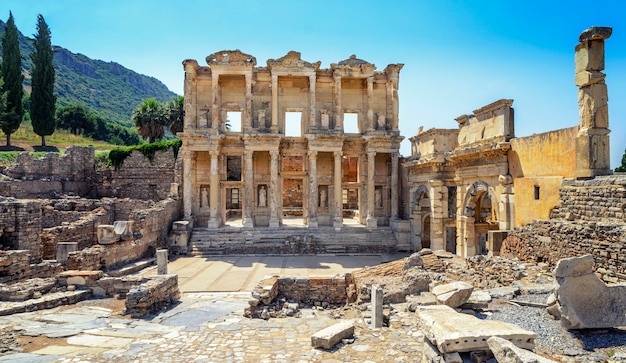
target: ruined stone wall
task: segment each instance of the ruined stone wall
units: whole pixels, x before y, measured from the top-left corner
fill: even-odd
[[[295,277],[278,278],[278,293],[286,298],[309,304],[317,302],[325,302],[333,304],[343,304],[347,302],[347,288],[351,280],[350,273],[345,275],[329,276]]]
[[[550,220],[536,221],[514,230],[504,243],[503,253],[511,253],[525,260],[545,262],[554,267],[557,261],[562,258],[579,256],[590,253],[594,256],[596,272],[607,282],[626,281],[626,225],[624,208],[626,208],[626,175],[597,177],[591,180],[583,180],[565,179],[560,190],[561,205],[552,211]]]
[[[32,264],[30,260],[31,252],[27,250],[12,250],[10,251],[0,251],[0,283],[9,283],[34,278],[43,278],[53,276],[63,270],[62,265],[56,262],[44,261]]]
[[[41,240],[40,235],[42,227],[42,222],[41,203],[37,201],[25,200],[18,200],[11,198],[0,198],[0,247],[5,249],[22,250],[26,250],[30,251],[32,260],[38,260],[42,258]]]
[[[170,196],[170,188],[176,177],[176,160],[172,149],[165,151],[157,151],[152,161],[151,161],[138,151],[133,151],[129,157],[125,159],[123,164],[119,170],[105,169],[98,170],[97,181],[94,187],[96,191],[96,195],[100,197],[109,197],[128,198],[150,200],[161,200]]]
[[[152,255],[157,248],[166,246],[167,237],[173,221],[180,219],[180,201],[169,199],[164,200],[157,203],[145,201],[125,200],[115,200],[115,220],[134,220],[133,239],[124,241],[109,245],[94,245],[88,248],[77,251],[69,254],[66,264],[68,269],[83,270],[108,270],[117,268],[146,256]],[[123,215],[122,203],[136,206],[149,203],[148,208],[129,211],[127,215]]]

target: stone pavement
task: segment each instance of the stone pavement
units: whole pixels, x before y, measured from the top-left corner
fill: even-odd
[[[356,268],[359,260],[371,263],[381,256],[353,256],[338,260],[329,256],[281,257],[207,258],[205,269],[192,267],[206,258],[178,259],[170,264],[170,272],[180,272],[185,291],[178,305],[149,319],[131,319],[120,314],[122,300],[113,299],[87,300],[74,305],[29,313],[0,317],[0,337],[2,345],[17,348],[0,356],[0,362],[176,362],[184,360],[190,362],[411,362],[421,359],[422,334],[416,326],[413,313],[397,313],[392,316],[391,327],[370,331],[364,318],[353,310],[311,308],[303,309],[301,317],[280,318],[265,320],[243,318],[242,314],[250,296],[250,292],[188,292],[211,285],[208,277],[229,280],[231,285],[225,282],[218,288],[243,289],[256,283],[255,273],[264,274],[269,270],[285,269],[287,275],[306,272],[331,271]],[[354,341],[341,343],[329,351],[312,348],[310,336],[317,331],[337,322],[337,318],[354,320],[356,328]],[[249,271],[231,279],[227,269]]]

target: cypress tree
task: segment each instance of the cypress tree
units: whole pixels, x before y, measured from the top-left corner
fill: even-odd
[[[33,66],[32,70],[31,115],[32,124],[34,132],[42,138],[42,147],[46,147],[45,140],[45,136],[52,135],[55,129],[55,105],[56,97],[54,94],[54,87],[55,71],[53,67],[53,52],[51,42],[51,33],[41,13],[38,17],[37,31],[34,44],[35,50],[31,55]]]
[[[5,31],[2,41],[2,50],[3,64],[1,74],[5,84],[1,87],[2,93],[6,93],[6,108],[0,120],[0,128],[6,135],[6,146],[11,146],[10,139],[11,134],[17,131],[22,121],[24,112],[22,104],[23,92],[23,79],[18,36],[18,32],[11,11],[9,18],[6,24]]]

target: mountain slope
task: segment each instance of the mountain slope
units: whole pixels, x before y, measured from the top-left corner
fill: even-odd
[[[56,73],[55,84],[55,91],[58,105],[65,105],[71,103],[83,104],[109,121],[125,126],[132,126],[130,119],[132,111],[143,99],[154,98],[161,102],[170,101],[176,94],[168,89],[165,85],[155,78],[139,74],[114,62],[107,62],[92,59],[84,55],[74,53],[60,46],[53,46],[55,52],[53,61]],[[27,91],[30,92],[30,72],[31,68],[30,53],[35,50],[32,44],[33,39],[23,36],[20,31],[19,35],[22,64],[25,76],[24,85]],[[4,34],[5,23],[0,20],[0,37]],[[0,58],[2,47],[0,41]]]

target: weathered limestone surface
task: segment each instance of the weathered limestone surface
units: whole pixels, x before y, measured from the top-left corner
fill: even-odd
[[[137,318],[146,316],[159,310],[163,307],[175,303],[180,297],[180,292],[178,288],[178,275],[172,274],[170,275],[164,275],[152,276],[145,282],[135,287],[131,288],[126,297],[126,313],[130,314],[132,318]]]
[[[384,317],[383,310],[383,290],[381,286],[377,285],[372,285],[372,293],[371,302],[372,306],[371,329],[377,329],[382,328],[383,324]]]
[[[526,349],[534,349],[535,333],[521,328],[515,325],[497,321],[482,320],[470,315],[458,313],[450,307],[442,305],[420,307],[415,311],[419,323],[424,332],[426,338],[436,346],[441,353],[458,352],[464,352],[488,349],[487,339],[493,336],[498,336],[513,342],[517,346]]]
[[[593,257],[589,255],[576,257],[560,260],[554,271],[558,286],[555,292],[557,303],[560,308],[560,317],[562,325],[569,329],[602,328],[626,326],[626,285],[607,285],[596,276],[593,271]]]
[[[431,291],[436,297],[439,304],[446,305],[450,307],[455,308],[460,306],[466,302],[471,295],[473,290],[473,286],[468,283],[459,281],[448,284],[439,285],[434,287]]]
[[[487,340],[489,348],[496,358],[498,363],[554,363],[555,361],[545,358],[527,350],[518,347],[508,340],[495,336],[493,336]]]
[[[311,337],[311,343],[314,348],[332,349],[333,347],[343,339],[352,337],[354,333],[354,323],[351,321],[344,321],[323,329],[315,333]]]

